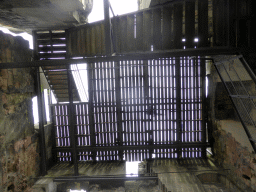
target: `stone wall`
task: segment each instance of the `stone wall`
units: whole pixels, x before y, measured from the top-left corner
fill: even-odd
[[[34,127],[32,109],[32,98],[35,93],[34,79],[35,73],[34,69],[30,68],[21,68],[19,69],[1,69],[0,72],[0,191],[13,191],[17,192],[22,191],[29,191],[30,186],[32,186],[33,178],[39,175],[39,165],[40,161],[39,157],[38,136],[34,131]],[[28,42],[19,37],[14,37],[0,32],[0,63],[30,61],[31,59],[31,49],[30,51]]]
[[[212,67],[209,82],[209,99],[210,103],[209,118],[209,126],[211,135],[210,136],[213,148],[214,158],[216,162],[219,166],[231,170],[227,171],[228,179],[236,185],[243,191],[251,191],[256,190],[256,157],[254,153],[249,140],[244,130],[236,112],[228,95],[218,76],[218,75],[214,67]],[[255,88],[248,82],[246,85],[249,90],[255,92]]]

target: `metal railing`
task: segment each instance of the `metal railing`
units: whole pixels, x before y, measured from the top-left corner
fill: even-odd
[[[255,146],[256,140],[256,94],[255,89],[256,85],[255,76],[254,74],[242,56],[228,56],[224,57],[222,56],[218,57],[214,57],[215,62],[214,64],[221,79],[224,84],[233,103],[235,107],[242,124],[249,139],[254,151],[256,151],[256,144]]]

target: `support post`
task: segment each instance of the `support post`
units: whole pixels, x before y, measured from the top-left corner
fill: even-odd
[[[117,113],[117,124],[118,134],[118,138],[116,142],[117,145],[122,146],[123,146],[123,139],[122,124],[122,120],[121,103],[121,97],[120,80],[120,66],[119,62],[115,62],[115,74],[116,80],[115,78],[116,93]],[[119,153],[118,151],[120,161],[123,161],[123,150],[119,150]]]
[[[202,137],[202,142],[206,144],[206,129],[207,115],[206,100],[206,65],[205,67],[206,63],[204,59],[202,60],[200,60],[201,74],[201,83],[200,88],[201,86],[202,105]],[[206,147],[203,147],[202,150],[202,157],[205,158],[206,158]]]
[[[181,135],[182,133],[181,128],[182,130],[181,123],[181,82],[180,65],[180,60],[179,58],[175,60],[175,64],[176,84],[176,126],[177,128],[176,133],[178,146],[177,151],[178,159],[180,159],[182,155],[182,150],[180,146],[181,146]]]
[[[73,92],[72,75],[72,71],[70,70],[70,66],[67,66],[68,85],[69,103],[69,112],[68,110],[69,115],[69,119],[70,135],[72,151],[72,160],[74,164],[74,176],[78,176],[79,175],[78,170],[77,148],[77,144],[75,134],[74,118],[75,110],[74,112],[73,97]]]
[[[105,22],[104,20],[105,26],[105,41],[106,51],[106,55],[111,55],[111,31],[110,16],[109,11],[110,5],[109,0],[104,0],[104,18]]]
[[[40,137],[39,135],[40,145],[41,163],[41,173],[43,176],[47,174],[46,156],[45,143],[45,137],[43,117],[43,108],[42,97],[41,88],[40,75],[39,68],[38,66],[36,70],[37,80],[37,90],[38,108],[39,125],[39,129]]]
[[[94,85],[94,81],[93,83],[95,77],[94,76],[94,69],[93,63],[88,63],[88,69],[89,67],[88,74],[88,81],[89,99],[89,122],[90,134],[91,146],[94,147],[96,146],[96,138],[95,131],[94,114],[93,97]],[[96,159],[96,151],[93,151],[92,154],[92,159],[95,163]]]

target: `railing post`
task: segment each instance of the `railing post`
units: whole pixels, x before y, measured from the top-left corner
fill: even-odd
[[[206,64],[205,59],[202,59],[198,61],[200,61],[201,75],[201,86],[200,84],[201,89],[202,105],[202,142],[206,144],[206,126],[207,118],[206,97]],[[206,147],[202,147],[202,157],[205,158],[206,158]]]
[[[94,121],[94,107],[93,100],[94,82],[92,81],[96,81],[93,79],[95,78],[94,75],[93,63],[88,63],[88,81],[89,99],[89,107],[88,105],[89,111],[89,124],[90,134],[91,146],[94,147],[96,146],[95,124]],[[92,160],[95,161],[96,161],[96,151],[93,151],[92,154]]]
[[[177,153],[178,157],[176,158],[180,159],[182,156],[181,145],[182,143],[181,138],[182,134],[181,125],[181,82],[180,65],[180,58],[175,58],[175,66],[176,84],[176,131],[177,141],[176,141],[178,144]]]
[[[123,146],[123,140],[122,123],[121,105],[121,97],[120,80],[120,66],[119,62],[115,62],[115,76],[116,96],[116,102],[117,110],[116,108],[117,114],[117,122],[118,136],[118,140],[116,141],[119,146]],[[121,162],[123,159],[123,150],[119,150],[119,158]]]
[[[77,148],[77,142],[75,134],[74,118],[75,110],[74,112],[73,97],[72,72],[70,66],[67,66],[68,85],[68,86],[69,102],[69,109],[68,113],[69,117],[70,135],[71,142],[72,154],[72,160],[74,164],[74,175],[77,176],[79,175],[78,170]]]
[[[105,41],[106,51],[106,55],[111,55],[111,29],[110,20],[109,9],[110,5],[109,4],[109,0],[104,0],[104,18],[105,22],[104,20],[105,26]]]

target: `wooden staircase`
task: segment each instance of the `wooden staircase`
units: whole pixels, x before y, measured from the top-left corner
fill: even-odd
[[[66,35],[65,30],[50,30],[48,31],[40,31],[34,32],[35,44],[35,49],[36,55],[38,60],[49,60],[66,59]],[[68,73],[72,71],[69,70],[69,66],[64,65],[60,66],[42,66],[42,69],[55,96],[58,102],[69,102],[68,85]],[[73,94],[73,101],[80,101],[80,99],[73,76],[71,74],[71,82],[73,89],[72,88]]]

